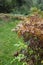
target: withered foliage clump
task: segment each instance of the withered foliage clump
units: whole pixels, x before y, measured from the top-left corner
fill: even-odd
[[[25,41],[29,40],[30,35],[31,36],[35,36],[39,38],[41,42],[43,43],[43,18],[42,18],[37,14],[33,16],[28,17],[30,18],[27,17],[25,20],[18,24],[14,31],[18,32],[18,34],[23,36]],[[42,45],[43,45],[43,44],[42,44]]]
[[[38,15],[40,14],[35,14],[35,15],[28,17],[26,17],[24,21],[20,22],[14,30],[15,31],[17,32],[19,36],[23,36],[25,42],[31,41],[30,42],[29,46],[28,44],[27,47],[27,53],[25,50],[24,56],[26,52],[26,56],[27,56],[25,61],[30,65],[38,65],[40,61],[40,64],[43,59],[43,18]],[[29,48],[33,50],[33,53],[29,55]],[[30,60],[27,59],[31,58],[30,59]],[[37,59],[35,58],[38,57]]]

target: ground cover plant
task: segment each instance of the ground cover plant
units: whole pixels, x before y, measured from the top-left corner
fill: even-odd
[[[43,0],[0,0],[0,65],[43,65]]]
[[[2,14],[4,13],[0,14],[0,65],[43,65],[43,11],[41,11],[41,10],[36,8],[36,7],[30,9],[30,14],[26,16],[22,15],[7,14]],[[11,32],[14,31],[16,32]]]
[[[43,17],[41,16],[40,16],[39,12],[35,10],[34,14],[28,17],[26,17],[26,19],[22,21],[22,22],[18,24],[16,28],[11,31],[16,31],[20,37],[21,36],[22,36],[25,42],[25,46],[26,45],[24,49],[22,47],[18,53],[18,51],[14,54],[15,58],[19,60],[19,61],[24,63],[24,65],[43,65]],[[19,57],[21,58],[18,58]]]
[[[22,40],[18,38],[17,34],[12,32],[11,29],[16,26],[19,21],[20,20],[14,19],[7,21],[4,19],[5,20],[0,19],[0,65],[18,65],[16,64],[21,65],[21,63],[17,62],[17,60],[13,62],[12,61],[14,58],[14,52],[18,50],[17,49],[19,48],[15,47],[15,43],[16,44],[20,43],[18,42]]]

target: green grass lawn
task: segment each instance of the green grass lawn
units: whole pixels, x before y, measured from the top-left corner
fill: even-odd
[[[0,20],[0,65],[22,65],[22,64],[16,61],[15,61],[12,63],[11,63],[14,58],[14,53],[17,49],[18,48],[13,45],[15,44],[19,43],[17,42],[20,41],[20,40],[15,32],[12,32],[11,29],[12,29],[16,26],[19,21],[20,20],[13,20],[6,22],[2,20]]]

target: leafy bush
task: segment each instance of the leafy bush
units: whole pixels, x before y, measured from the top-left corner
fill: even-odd
[[[14,56],[16,56],[16,58],[18,58],[19,54],[23,54],[24,56],[23,58],[20,58],[20,61],[25,62],[27,63],[27,65],[42,65],[43,64],[43,29],[42,29],[43,28],[43,19],[39,16],[39,13],[38,14],[39,10],[37,11],[37,8],[35,8],[35,10],[34,10],[34,8],[32,9],[32,11],[35,11],[34,16],[31,16],[29,18],[27,17],[23,24],[23,22],[19,24],[15,30],[16,32],[18,32],[18,34],[19,36],[23,36],[26,45],[26,48],[23,49],[20,49],[20,51],[15,53]],[[22,45],[20,46],[21,47]],[[21,44],[22,44],[22,43]]]
[[[1,0],[0,3],[0,12],[4,13],[8,13],[11,12],[12,8],[12,5],[10,1],[6,0]]]

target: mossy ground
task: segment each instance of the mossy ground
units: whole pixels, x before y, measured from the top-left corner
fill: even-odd
[[[21,41],[20,40],[15,32],[12,32],[11,29],[12,29],[16,26],[19,21],[19,20],[12,19],[12,20],[5,22],[7,21],[0,20],[0,65],[23,65],[21,63],[17,62],[17,60],[12,63],[11,63],[14,58],[14,53],[17,49],[18,48],[13,45],[19,42],[17,41]]]

